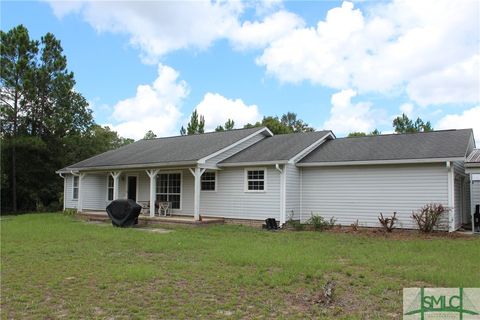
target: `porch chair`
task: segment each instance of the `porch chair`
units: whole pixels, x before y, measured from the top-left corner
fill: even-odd
[[[171,207],[170,202],[166,201],[163,201],[158,203],[159,207],[159,215],[163,215],[165,216],[170,215],[171,217],[171,213],[170,209]]]

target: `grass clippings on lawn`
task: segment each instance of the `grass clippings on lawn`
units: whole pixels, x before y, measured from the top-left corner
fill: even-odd
[[[478,252],[480,241],[479,237],[462,237],[456,238],[437,236],[425,239],[417,235],[397,237],[400,232],[385,236],[339,232],[269,232],[242,226],[211,226],[203,228],[170,227],[175,232],[166,233],[141,232],[137,229],[108,228],[86,223],[58,214],[33,214],[19,216],[1,221],[1,311],[3,319],[73,318],[158,319],[202,318],[206,319],[309,318],[401,318],[402,288],[420,286],[467,287],[479,287],[478,267],[480,263]],[[333,302],[327,303],[322,299],[323,289],[327,281],[335,283]]]

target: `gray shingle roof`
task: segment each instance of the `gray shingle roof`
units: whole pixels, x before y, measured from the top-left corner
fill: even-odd
[[[254,133],[266,128],[256,128],[232,130],[223,132],[216,132],[185,136],[179,136],[162,138],[147,140],[141,140],[114,150],[109,151],[71,165],[59,171],[68,171],[73,168],[77,169],[97,167],[108,167],[128,165],[130,166],[137,165],[188,162],[194,162],[226,147]]]
[[[466,163],[465,161],[465,166],[470,167],[479,167],[480,165],[480,149],[474,149],[467,158]]]
[[[314,151],[299,162],[304,163],[340,162],[357,161],[396,160],[465,157],[473,132],[470,128],[461,130],[450,130],[419,133],[382,135],[376,136],[343,138],[332,140],[321,145]]]
[[[315,142],[321,139],[332,132],[330,131],[319,131],[317,132],[297,133],[276,135],[266,138],[244,150],[221,162],[221,164],[238,163],[256,162],[273,161],[288,160]]]

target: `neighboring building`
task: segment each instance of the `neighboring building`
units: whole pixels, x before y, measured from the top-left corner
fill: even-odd
[[[471,221],[470,180],[464,169],[465,160],[475,147],[472,130],[448,130],[425,133],[397,134],[336,139],[331,131],[300,133],[274,136],[266,127],[137,141],[132,144],[90,158],[57,171],[64,177],[64,207],[85,211],[105,210],[106,205],[113,199],[127,198],[150,203],[150,208],[154,207],[156,199],[170,202],[174,214],[192,216],[198,220],[200,215],[230,219],[262,220],[275,217],[282,225],[288,219],[307,221],[313,213],[328,219],[333,216],[339,224],[349,225],[358,220],[360,226],[377,227],[379,214],[389,215],[397,211],[398,227],[414,228],[411,212],[430,202],[441,203],[452,209],[445,219],[445,228],[452,231]]]
[[[478,207],[480,212],[480,149],[474,149],[468,157],[465,163],[465,170],[468,175],[469,173],[470,187],[470,191],[471,207],[470,207],[472,218]],[[476,231],[480,232],[478,225]]]

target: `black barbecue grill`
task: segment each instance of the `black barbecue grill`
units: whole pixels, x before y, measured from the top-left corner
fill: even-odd
[[[141,211],[142,207],[133,200],[129,199],[121,199],[112,201],[106,208],[106,210],[112,222],[112,225],[119,227],[130,227],[138,223],[138,217]]]

